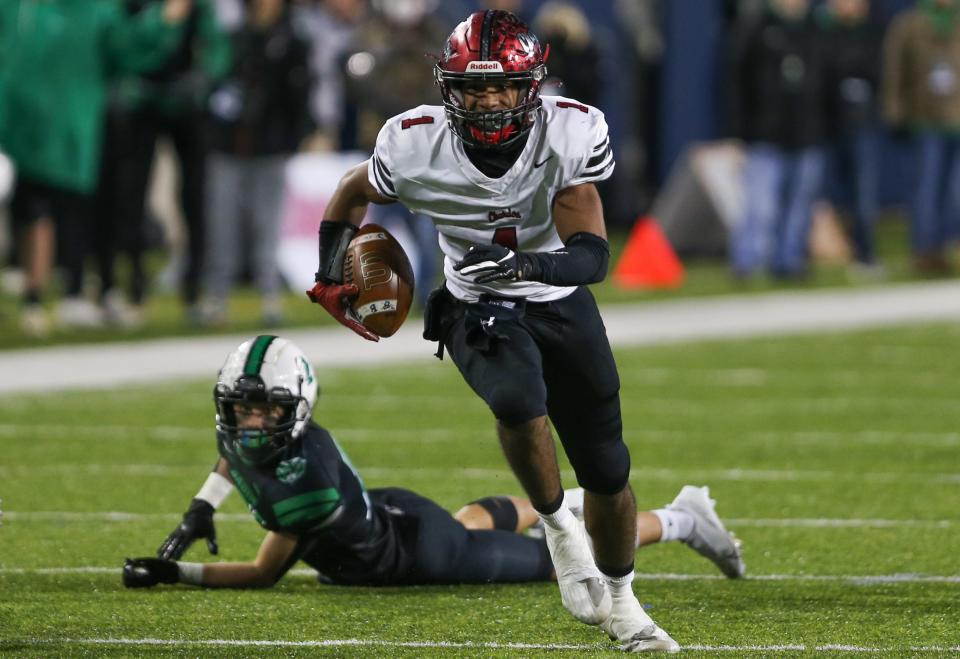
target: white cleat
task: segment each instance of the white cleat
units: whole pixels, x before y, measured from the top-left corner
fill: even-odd
[[[563,605],[577,620],[592,625],[598,625],[609,617],[611,610],[611,597],[605,582],[596,566],[589,546],[584,528],[579,522],[564,530],[555,530],[546,524],[544,529],[548,547],[556,573]]]
[[[680,645],[653,621],[636,598],[631,592],[613,605],[611,614],[601,625],[601,629],[607,633],[611,639],[620,643],[621,650],[628,652],[679,652]]]
[[[709,488],[686,485],[667,508],[684,512],[690,514],[694,521],[693,529],[689,537],[683,542],[700,554],[715,563],[728,578],[742,577],[745,572],[745,565],[741,553],[741,541],[727,530],[715,511],[716,501],[709,497]]]

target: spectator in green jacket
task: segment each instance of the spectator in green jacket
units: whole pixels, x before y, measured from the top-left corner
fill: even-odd
[[[232,60],[230,39],[219,23],[213,0],[194,0],[193,7],[185,20],[177,43],[158,67],[146,72],[123,76],[113,87],[109,108],[101,185],[97,197],[97,250],[103,308],[108,323],[124,326],[138,324],[146,294],[146,280],[142,260],[146,230],[144,225],[146,193],[158,138],[166,136],[175,151],[180,173],[179,200],[185,227],[185,241],[175,249],[167,273],[171,287],[178,286],[189,314],[195,311],[204,252],[206,167],[208,144],[205,133],[207,99],[214,85],[229,72]],[[118,250],[129,257],[131,275],[128,299],[116,286],[113,265]],[[118,0],[133,16],[163,2],[159,0]]]
[[[0,110],[0,147],[8,154],[19,172],[11,210],[18,248],[18,260],[27,277],[21,326],[32,334],[45,334],[50,323],[40,304],[47,287],[53,263],[55,245],[59,243],[61,263],[66,267],[65,296],[57,309],[61,323],[73,326],[91,325],[100,319],[96,307],[82,298],[81,290],[90,197],[97,185],[102,137],[103,113],[108,79],[123,70],[145,70],[157,65],[176,43],[182,23],[191,10],[193,0],[167,0],[138,16],[129,18],[117,0],[3,0],[0,4]]]

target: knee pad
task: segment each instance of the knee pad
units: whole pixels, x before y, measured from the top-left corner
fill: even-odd
[[[516,508],[510,498],[505,496],[490,496],[469,503],[478,505],[485,509],[492,517],[494,525],[494,529],[512,532],[516,531],[518,520],[518,514]]]

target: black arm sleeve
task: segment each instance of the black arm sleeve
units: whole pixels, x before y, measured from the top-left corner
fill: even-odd
[[[359,229],[348,221],[335,221],[325,220],[320,223],[319,234],[319,267],[314,281],[326,283],[342,283],[344,258],[350,242]]]
[[[552,252],[538,253],[518,253],[521,280],[536,281],[557,286],[576,286],[600,282],[606,277],[609,261],[609,246],[606,240],[592,233],[582,232],[573,235],[565,242],[565,249]]]

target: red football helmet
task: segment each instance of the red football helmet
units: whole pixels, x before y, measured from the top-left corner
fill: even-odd
[[[464,144],[475,148],[500,149],[515,143],[531,129],[541,104],[540,89],[546,73],[545,63],[549,48],[544,53],[537,38],[526,25],[510,12],[499,10],[476,11],[455,28],[447,41],[441,58],[435,68],[436,82],[440,87],[447,118],[451,128]],[[463,96],[464,86],[477,81],[520,84],[519,100],[515,108],[493,111],[471,111],[466,109]]]

